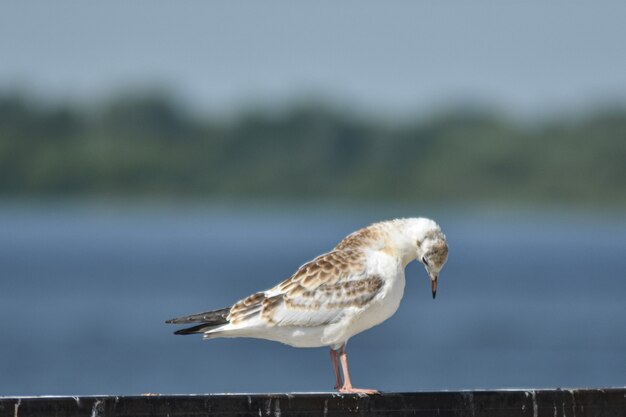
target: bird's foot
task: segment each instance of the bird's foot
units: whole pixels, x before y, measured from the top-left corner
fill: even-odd
[[[381,393],[377,390],[373,389],[367,389],[355,388],[351,386],[347,386],[345,385],[337,389],[341,393],[350,393],[363,394],[372,395],[379,394]]]

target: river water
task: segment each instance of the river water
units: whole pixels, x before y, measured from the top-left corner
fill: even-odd
[[[223,307],[252,292],[267,288],[290,275],[299,265],[334,246],[345,234],[374,221],[392,216],[409,216],[415,213],[406,209],[340,207],[268,206],[143,206],[60,204],[5,204],[0,205],[0,395],[53,395],[238,392],[331,391],[334,379],[327,349],[297,349],[266,341],[247,339],[225,339],[202,342],[200,337],[171,335],[175,328],[162,322],[174,316]],[[437,299],[433,302],[423,267],[409,264],[404,301],[395,316],[381,325],[354,337],[348,347],[354,385],[392,391],[523,387],[593,387],[626,385],[626,220],[621,216],[561,215],[558,211],[525,213],[474,209],[470,211],[429,209],[423,213],[436,218],[449,238],[450,258],[441,274]]]

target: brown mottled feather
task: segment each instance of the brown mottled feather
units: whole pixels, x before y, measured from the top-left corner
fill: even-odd
[[[367,245],[372,243],[381,238],[381,235],[378,229],[378,225],[375,224],[370,226],[356,231],[352,233],[342,240],[335,248],[337,250],[353,250]]]
[[[361,306],[374,298],[383,285],[383,279],[365,275],[364,254],[345,245],[343,250],[334,250],[318,257],[300,267],[296,273],[267,292],[254,294],[235,304],[231,309],[228,319],[233,324],[237,324],[259,313],[262,320],[271,325],[287,325],[314,326],[324,324],[335,319],[341,315],[341,309]],[[306,319],[298,317],[297,311],[320,311],[319,321],[309,315]]]

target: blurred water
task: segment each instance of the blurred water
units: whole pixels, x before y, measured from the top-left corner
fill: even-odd
[[[384,210],[305,211],[284,207],[279,210],[230,210],[222,208],[116,209],[65,205],[27,206],[4,204],[0,209],[0,395],[183,393],[224,392],[319,391],[332,390],[333,377],[327,349],[297,349],[270,342],[247,339],[200,341],[200,337],[171,335],[174,328],[162,323],[169,317],[220,307],[287,277],[302,263],[328,249],[350,231],[388,215]],[[352,375],[358,385],[391,391],[519,387],[626,386],[626,223],[621,219],[568,218],[552,214],[530,217],[445,213],[437,217],[449,239],[451,257],[441,275],[437,301],[432,301],[425,273],[417,264],[408,266],[406,296],[397,314],[385,323],[351,339],[349,347]]]

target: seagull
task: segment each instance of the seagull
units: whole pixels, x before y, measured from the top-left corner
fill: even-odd
[[[203,334],[203,339],[247,337],[277,341],[295,347],[329,347],[335,378],[335,389],[341,393],[377,394],[378,390],[354,388],[349,374],[346,344],[351,337],[384,321],[393,315],[399,306],[405,287],[405,266],[415,259],[424,265],[430,281],[433,299],[435,298],[439,273],[448,258],[448,248],[445,236],[435,221],[425,218],[407,218],[380,222],[361,229],[347,236],[333,249],[304,264],[290,277],[270,289],[253,294],[228,307],[167,320],[166,324],[196,324],[176,331],[176,335]],[[342,366],[343,381],[338,366]]]

